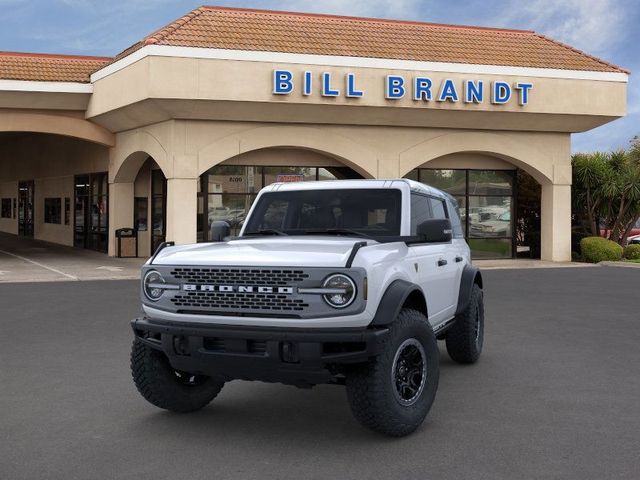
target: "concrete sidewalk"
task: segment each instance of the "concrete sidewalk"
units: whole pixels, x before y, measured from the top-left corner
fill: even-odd
[[[474,260],[473,264],[483,270],[494,269],[512,269],[535,268],[570,268],[591,267],[598,266],[595,264],[572,262],[554,262],[530,259],[498,259],[494,260]]]
[[[137,258],[122,259],[109,257],[105,254],[87,250],[73,248],[36,240],[19,237],[4,233],[0,233],[0,283],[96,280],[125,279],[138,279],[140,275],[140,267],[147,259]]]
[[[88,250],[79,249],[21,237],[0,232],[0,283],[87,280],[138,279],[141,265],[147,260],[133,258],[123,259],[110,257],[104,254]],[[591,264],[567,262],[557,263],[538,260],[516,259],[507,259],[503,260],[477,260],[472,263],[483,270],[502,269],[588,267],[596,266]]]

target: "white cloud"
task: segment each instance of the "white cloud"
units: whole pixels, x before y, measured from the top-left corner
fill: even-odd
[[[343,15],[354,16],[362,16],[407,19],[413,19],[431,2],[422,0],[353,0],[349,1],[339,0],[307,1],[299,0],[284,0],[271,7],[280,10],[286,10]]]
[[[526,24],[528,28],[533,29],[552,38],[594,54],[603,54],[620,42],[625,34],[625,29],[627,21],[625,10],[620,3],[614,0],[530,0],[526,2],[519,2],[509,9],[505,18],[506,23]]]

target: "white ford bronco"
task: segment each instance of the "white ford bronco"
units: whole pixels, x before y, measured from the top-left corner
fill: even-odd
[[[474,363],[482,351],[484,322],[482,280],[479,270],[472,266],[455,199],[442,191],[408,180],[346,180],[305,183],[276,183],[259,192],[238,236],[230,238],[227,224],[211,226],[220,242],[179,246],[165,242],[143,267],[141,297],[145,316],[131,321],[135,337],[131,357],[133,380],[142,396],[156,406],[179,413],[200,410],[218,395],[225,382],[236,379],[279,382],[305,388],[324,383],[344,385],[353,414],[364,426],[395,437],[409,434],[421,424],[434,401],[439,379],[439,352],[436,339],[444,340],[451,359],[461,363]]]

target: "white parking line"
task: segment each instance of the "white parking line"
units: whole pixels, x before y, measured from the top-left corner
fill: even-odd
[[[5,254],[19,259],[35,265],[53,272],[66,277],[73,280],[79,280],[78,277],[71,275],[56,269],[35,261],[6,251],[0,250],[0,252]]]

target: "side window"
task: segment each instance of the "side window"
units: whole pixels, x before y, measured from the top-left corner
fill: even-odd
[[[417,226],[426,220],[433,218],[429,202],[429,198],[423,195],[415,194],[411,194],[411,235],[417,235]]]
[[[458,203],[455,199],[450,198],[448,202],[448,208],[450,215],[451,225],[452,223],[453,234],[455,238],[463,238],[464,236]]]
[[[443,200],[434,198],[429,198],[433,214],[433,218],[438,219],[444,219],[448,218],[446,213],[446,209]]]

